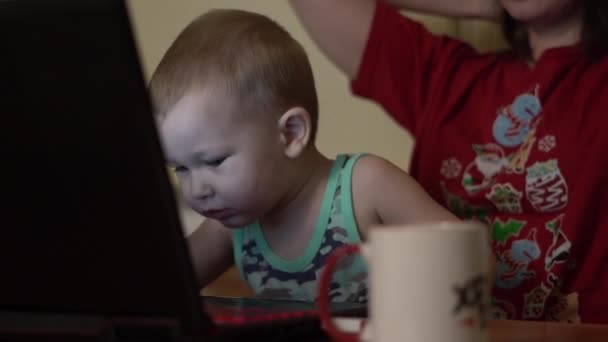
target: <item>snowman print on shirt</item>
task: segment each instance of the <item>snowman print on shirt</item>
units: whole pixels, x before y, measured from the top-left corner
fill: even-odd
[[[542,106],[538,96],[538,85],[534,94],[527,93],[517,96],[511,105],[499,109],[498,114],[493,126],[493,133],[494,137],[499,144],[506,147],[515,147],[521,145],[525,140],[542,110]]]

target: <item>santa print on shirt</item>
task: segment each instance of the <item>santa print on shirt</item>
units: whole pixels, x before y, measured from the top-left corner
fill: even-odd
[[[491,128],[494,141],[480,142],[472,146],[473,156],[472,160],[451,156],[443,161],[440,171],[445,199],[449,208],[466,219],[479,219],[490,225],[493,248],[497,258],[496,288],[492,300],[491,315],[496,318],[551,319],[579,321],[576,293],[565,295],[561,293],[559,278],[556,274],[561,274],[563,266],[574,267],[574,263],[568,258],[571,244],[561,229],[564,214],[559,212],[568,204],[568,188],[566,180],[560,171],[558,160],[549,154],[557,145],[555,136],[550,133],[538,138],[537,127],[542,118],[542,104],[538,95],[540,85],[535,85],[533,92],[526,92],[516,96],[512,103],[498,109],[494,123]],[[541,226],[509,216],[523,213],[522,201],[526,201],[538,213],[556,213]],[[525,286],[528,279],[541,286],[526,289],[524,298],[514,298],[512,289]],[[457,195],[463,189],[469,199],[480,199],[480,203],[489,202],[494,206],[475,207]],[[515,306],[523,308],[523,312],[516,312]],[[520,299],[524,303],[512,303]],[[562,265],[567,261],[571,261],[569,265]],[[461,190],[451,191],[455,187]]]

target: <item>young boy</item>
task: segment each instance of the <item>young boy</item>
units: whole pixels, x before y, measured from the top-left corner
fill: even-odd
[[[314,301],[318,274],[326,256],[339,245],[350,243],[355,244],[365,239],[368,227],[380,224],[405,224],[433,220],[456,220],[453,215],[433,201],[417,183],[405,173],[385,160],[371,155],[339,156],[332,161],[319,152],[314,144],[318,119],[317,99],[312,71],[305,51],[286,31],[273,21],[261,15],[237,10],[215,10],[202,15],[184,29],[166,53],[152,77],[150,88],[168,162],[174,169],[188,205],[208,219],[188,238],[199,283],[204,287],[235,263],[242,276],[259,297]],[[343,263],[332,284],[331,300],[365,302],[367,293],[367,272],[361,261],[355,258]]]

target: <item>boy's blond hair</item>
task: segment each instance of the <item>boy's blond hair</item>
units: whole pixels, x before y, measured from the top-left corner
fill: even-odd
[[[318,105],[312,70],[306,54],[301,45],[286,31],[274,21],[262,15],[240,10],[212,10],[195,19],[181,32],[162,58],[150,81],[150,90],[156,114],[161,120],[167,113],[188,91],[207,86],[226,90],[238,100],[244,112],[269,113],[279,115],[291,107],[300,106],[304,108],[310,113],[312,122],[312,138],[314,142],[318,118]]]

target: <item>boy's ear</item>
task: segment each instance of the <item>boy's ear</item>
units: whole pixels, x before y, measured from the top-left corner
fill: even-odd
[[[281,141],[283,143],[285,156],[289,158],[297,158],[305,149],[309,142],[312,128],[310,114],[303,107],[292,107],[282,114],[278,121]]]

